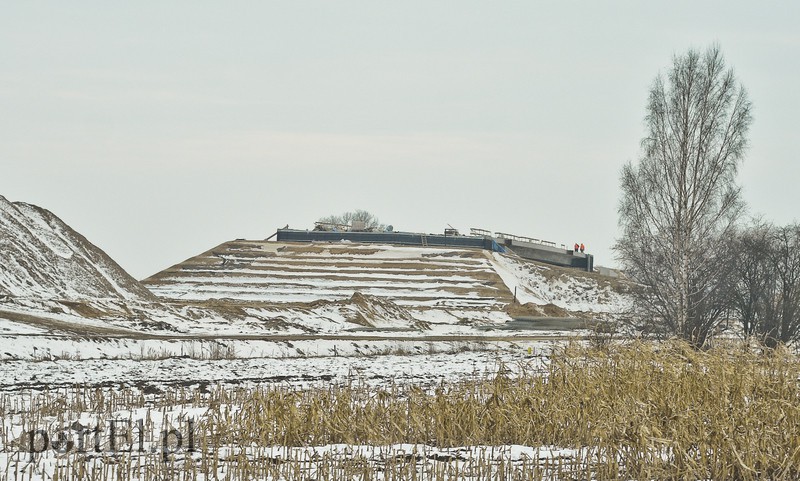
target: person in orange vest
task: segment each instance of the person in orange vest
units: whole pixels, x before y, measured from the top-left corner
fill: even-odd
[[[579,245],[580,244],[576,243],[574,245],[574,253],[577,253],[579,250]]]
[[[583,253],[585,248],[584,244],[582,242],[580,245],[580,252]]]

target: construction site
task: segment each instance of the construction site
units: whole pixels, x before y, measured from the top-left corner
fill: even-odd
[[[558,245],[554,242],[530,237],[500,232],[493,233],[485,229],[471,228],[469,235],[463,235],[455,228],[446,228],[442,234],[430,234],[392,231],[391,225],[381,231],[366,228],[363,222],[354,222],[350,225],[321,223],[317,222],[313,230],[302,230],[285,228],[279,229],[273,236],[280,242],[351,242],[371,244],[388,244],[425,247],[434,246],[476,248],[505,253],[510,252],[522,258],[553,265],[581,269],[591,273],[594,269],[593,256],[576,250],[568,250],[564,244]]]
[[[554,319],[590,321],[608,319],[619,309],[618,281],[593,271],[593,256],[566,248],[544,240],[473,228],[467,236],[450,227],[441,234],[430,234],[394,231],[391,226],[380,229],[368,229],[358,223],[351,225],[318,223],[310,230],[280,228],[265,240],[231,240],[142,280],[144,286],[164,301],[193,305],[224,305],[281,312],[274,316],[300,329],[319,332],[337,328],[319,320],[331,317],[319,312],[321,303],[351,303],[357,314],[347,314],[348,321],[364,328],[420,328],[453,330],[455,326],[501,326],[510,321],[522,319],[548,320]]]

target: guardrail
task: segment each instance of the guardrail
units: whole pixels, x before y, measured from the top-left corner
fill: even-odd
[[[328,222],[315,222],[315,230],[324,230],[329,231],[335,229],[342,231],[351,231],[351,225],[347,224],[334,223]]]
[[[491,237],[492,233],[488,230],[476,228],[470,228],[470,236],[476,236],[481,237],[486,236]]]
[[[508,239],[531,243],[543,245],[551,247],[559,247],[555,242],[545,240],[505,233],[500,232],[496,232],[495,235],[497,238],[504,239]],[[566,250],[566,246],[561,243],[560,247]]]

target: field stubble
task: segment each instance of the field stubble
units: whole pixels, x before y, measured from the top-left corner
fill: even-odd
[[[438,385],[432,389],[389,383],[378,388],[357,382],[304,389],[273,385],[238,389],[213,389],[206,393],[180,389],[153,398],[131,390],[111,391],[87,388],[33,395],[25,399],[9,396],[0,399],[4,420],[1,473],[5,479],[224,479],[425,480],[474,479],[797,479],[800,473],[800,359],[788,350],[757,352],[734,344],[699,353],[680,343],[634,343],[597,350],[572,345],[553,355],[545,369],[499,369],[494,376]],[[107,426],[111,419],[144,420],[143,436],[128,429],[119,440],[131,447],[143,446],[144,452],[112,452],[107,444],[60,453],[24,432],[73,424]],[[171,437],[160,435],[175,426]],[[184,427],[193,418],[191,434]]]

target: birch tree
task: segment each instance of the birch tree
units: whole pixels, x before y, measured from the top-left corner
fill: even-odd
[[[719,47],[712,47],[702,53],[694,50],[675,57],[666,78],[657,77],[650,91],[645,120],[647,133],[642,142],[643,153],[638,163],[628,163],[623,169],[621,177],[622,198],[619,209],[619,220],[622,234],[615,247],[617,254],[629,276],[645,287],[635,301],[634,316],[640,328],[658,334],[683,338],[697,347],[704,345],[710,334],[720,321],[728,306],[728,286],[731,265],[722,246],[733,229],[744,207],[735,178],[747,144],[746,136],[751,120],[751,106],[745,90],[737,81],[732,70],[727,69]]]

